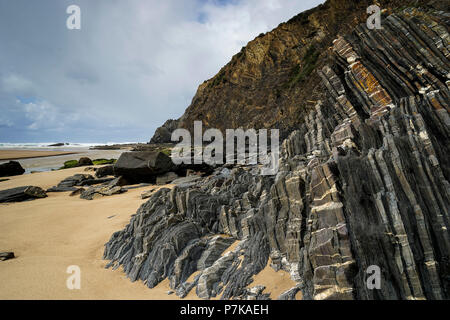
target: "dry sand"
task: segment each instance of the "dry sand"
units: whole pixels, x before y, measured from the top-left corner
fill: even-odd
[[[17,257],[11,260],[0,262],[0,299],[175,299],[175,295],[167,295],[169,288],[167,280],[151,291],[141,282],[131,283],[121,270],[103,269],[107,262],[102,259],[104,245],[115,231],[121,230],[128,224],[130,217],[144,201],[139,196],[148,187],[131,190],[123,194],[91,201],[83,200],[78,197],[69,197],[67,193],[50,193],[48,198],[26,202],[0,205],[0,252],[13,251]],[[8,181],[0,182],[0,190],[25,185],[34,185],[47,188],[56,184],[61,180],[76,173],[83,173],[83,167],[52,172],[37,173],[13,177]],[[66,271],[69,265],[78,265],[81,270],[81,290],[69,290],[66,286],[66,280],[70,275]]]
[[[0,160],[13,160],[17,159],[36,158],[55,156],[59,156],[66,155],[75,154],[78,152],[66,151],[48,151],[28,150],[0,150]]]
[[[270,299],[276,299],[284,292],[296,286],[296,283],[291,279],[289,273],[280,269],[277,273],[270,265],[270,260],[266,267],[258,274],[253,277],[253,281],[250,286],[263,285],[267,288],[262,293],[270,293]],[[301,300],[303,295],[299,291],[296,296],[296,300]]]
[[[151,290],[140,281],[132,283],[120,269],[114,271],[103,267],[108,263],[102,259],[105,244],[114,232],[121,230],[128,224],[131,217],[145,200],[141,199],[140,194],[152,187],[131,189],[126,193],[89,201],[70,196],[66,193],[50,193],[48,198],[26,202],[9,204],[0,204],[0,252],[12,251],[17,255],[15,259],[0,262],[0,299],[177,299],[176,294],[168,295],[169,283],[167,279]],[[0,182],[0,190],[27,185],[39,186],[45,189],[55,185],[63,179],[76,173],[85,173],[83,167],[49,172],[44,172],[12,177],[8,181]],[[267,286],[266,292],[272,292],[272,298],[276,298],[279,294],[295,285],[286,273],[275,273],[269,266],[255,277],[251,286],[262,284]],[[66,281],[70,274],[66,273],[67,267],[75,264],[81,268],[81,290],[69,290],[66,285]],[[193,289],[185,299],[198,299]]]

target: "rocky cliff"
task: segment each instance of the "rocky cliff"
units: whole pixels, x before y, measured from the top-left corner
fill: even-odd
[[[322,90],[321,79],[317,73],[323,66],[335,64],[335,57],[332,51],[333,41],[339,36],[349,34],[359,23],[365,23],[368,16],[366,10],[369,5],[374,4],[373,0],[330,0],[313,9],[299,14],[270,32],[262,34],[250,42],[238,53],[213,77],[200,85],[190,105],[180,119],[168,121],[155,132],[152,143],[170,142],[170,133],[177,127],[186,128],[192,130],[194,121],[202,121],[205,128],[217,128],[221,130],[232,128],[277,128],[281,130],[281,135],[284,139],[293,130],[303,123],[305,114],[312,110],[318,100],[323,100],[327,93]],[[448,10],[449,2],[440,0],[435,1],[425,0],[383,0],[378,2],[385,16],[397,11],[409,4],[416,6],[429,6],[441,10]]]
[[[252,287],[253,278],[269,265],[276,270],[286,270],[296,285],[277,298],[292,300],[300,290],[304,299],[450,299],[450,184],[450,125],[449,110],[450,60],[449,12],[427,7],[390,8],[382,20],[383,30],[368,30],[364,23],[356,25],[352,31],[326,30],[324,15],[329,15],[330,28],[364,13],[366,2],[330,1],[310,13],[300,15],[271,33],[256,39],[214,78],[204,83],[180,122],[189,126],[189,119],[203,119],[207,125],[222,128],[249,126],[284,127],[287,137],[282,143],[279,173],[275,176],[261,176],[257,166],[218,167],[213,174],[198,181],[158,191],[141,207],[125,229],[114,234],[106,245],[104,258],[111,260],[109,268],[122,266],[131,280],[143,280],[150,289],[166,278],[181,298],[193,289],[200,298],[267,299],[269,294],[259,287]],[[381,271],[381,284],[378,290],[366,286],[369,266],[378,266]],[[329,49],[318,57],[313,45],[332,37]],[[316,32],[306,35],[302,23],[316,26]],[[236,104],[236,110],[217,107],[223,103]],[[249,104],[238,104],[235,93],[248,100]],[[341,9],[354,12],[350,17],[340,17]],[[289,66],[296,58],[299,64],[294,74]],[[212,91],[225,93],[212,98],[207,92]],[[314,68],[304,66],[312,61]]]

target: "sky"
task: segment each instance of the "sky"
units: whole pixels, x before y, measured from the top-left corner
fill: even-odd
[[[93,0],[0,0],[0,142],[20,143],[25,142],[148,142],[157,128],[170,118],[179,118],[190,103],[199,85],[216,74],[244,46],[261,33],[270,31],[297,14],[324,2],[320,0]],[[72,4],[81,8],[81,30],[70,30],[66,27],[67,9]]]

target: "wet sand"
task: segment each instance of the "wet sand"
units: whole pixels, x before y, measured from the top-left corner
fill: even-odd
[[[72,154],[76,154],[79,152],[63,151],[50,151],[44,150],[46,151],[30,150],[0,150],[0,159],[1,161],[6,160],[14,160],[31,158],[52,157]]]
[[[4,149],[0,150],[0,164],[12,160],[18,161],[25,170],[27,174],[34,171],[49,171],[53,169],[57,169],[63,166],[65,161],[72,160],[78,160],[82,157],[88,157],[93,160],[102,158],[109,159],[118,159],[123,152],[128,150],[89,150],[85,148],[68,148],[61,150],[15,150],[8,150]]]

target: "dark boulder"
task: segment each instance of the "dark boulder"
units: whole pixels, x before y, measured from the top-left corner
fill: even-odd
[[[67,143],[57,143],[48,145],[50,147],[61,147],[69,144]]]
[[[161,175],[172,170],[175,166],[169,156],[161,152],[128,152],[122,153],[114,167],[114,175],[117,177],[122,176],[131,183],[148,182],[153,182],[156,180],[156,176]]]
[[[33,186],[30,186],[25,189],[24,193],[34,198],[43,198],[47,197],[46,193],[42,188]]]
[[[45,191],[39,187],[29,186],[22,186],[24,187],[19,187],[0,191],[0,203],[15,202],[19,202],[29,200],[33,200],[39,198],[43,198],[47,197]]]
[[[11,176],[22,175],[25,171],[18,161],[9,161],[8,163],[0,164],[0,177],[6,177]]]
[[[108,165],[98,168],[95,172],[95,174],[97,178],[102,178],[107,176],[114,175],[114,166],[112,165]]]
[[[93,163],[91,159],[87,157],[83,157],[81,158],[80,158],[78,162],[78,166],[86,166],[93,165]]]

